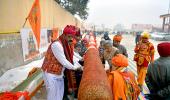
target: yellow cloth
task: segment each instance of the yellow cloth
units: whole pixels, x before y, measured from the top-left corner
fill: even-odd
[[[142,38],[150,38],[150,36],[149,32],[143,32],[141,35]]]
[[[154,54],[155,50],[153,44],[150,42],[145,43],[141,42],[139,42],[136,46],[134,51],[135,51],[136,54],[134,56],[134,62],[135,60],[138,64],[139,65],[146,67],[148,66],[148,64],[144,64],[144,63],[148,63],[154,60]]]
[[[137,70],[138,76],[137,80],[139,85],[143,85],[143,83],[144,83],[147,71],[147,67],[139,66],[137,66]]]

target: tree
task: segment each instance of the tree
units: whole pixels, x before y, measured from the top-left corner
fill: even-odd
[[[54,0],[64,8],[70,12],[71,14],[76,15],[76,14],[80,16],[80,18],[84,20],[87,19],[88,15],[87,9],[88,11],[87,5],[89,0]]]

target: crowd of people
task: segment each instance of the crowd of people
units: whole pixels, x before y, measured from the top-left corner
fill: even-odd
[[[143,32],[140,36],[140,40],[136,44],[134,51],[135,52],[134,57],[134,61],[136,62],[137,74],[137,79],[136,81],[134,73],[127,69],[128,63],[128,54],[125,46],[120,43],[123,38],[122,34],[117,34],[113,36],[113,39],[110,38],[108,34],[104,34],[104,37],[102,37],[98,49],[101,61],[105,68],[107,63],[109,67],[106,71],[113,95],[113,100],[137,100],[139,95],[143,90],[143,85],[145,80],[148,87],[150,91],[150,94],[146,94],[146,98],[154,100],[168,100],[170,97],[170,85],[169,87],[170,79],[170,43],[166,42],[160,43],[157,48],[161,58],[154,60],[155,49],[153,45],[149,40],[149,32]],[[80,28],[72,25],[67,25],[64,29],[62,35],[58,39],[54,41],[50,44],[46,54],[44,62],[42,66],[44,82],[45,82],[47,93],[47,100],[69,100],[68,95],[72,95],[75,98],[77,98],[78,89],[83,71],[83,58],[87,49],[89,38],[88,34],[84,35],[81,34]]]

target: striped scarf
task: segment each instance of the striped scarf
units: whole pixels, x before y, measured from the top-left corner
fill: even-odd
[[[74,46],[68,44],[67,40],[65,39],[65,35],[63,34],[59,37],[59,41],[61,42],[64,49],[64,53],[66,57],[66,58],[69,62],[73,64],[73,57],[74,51],[73,53]],[[75,71],[67,69],[65,71],[65,76],[67,77],[68,81],[68,89],[71,90],[75,91],[77,88],[76,84]]]

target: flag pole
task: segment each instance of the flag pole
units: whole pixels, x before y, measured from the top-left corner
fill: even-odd
[[[24,23],[22,27],[24,28],[28,18],[26,18]]]

